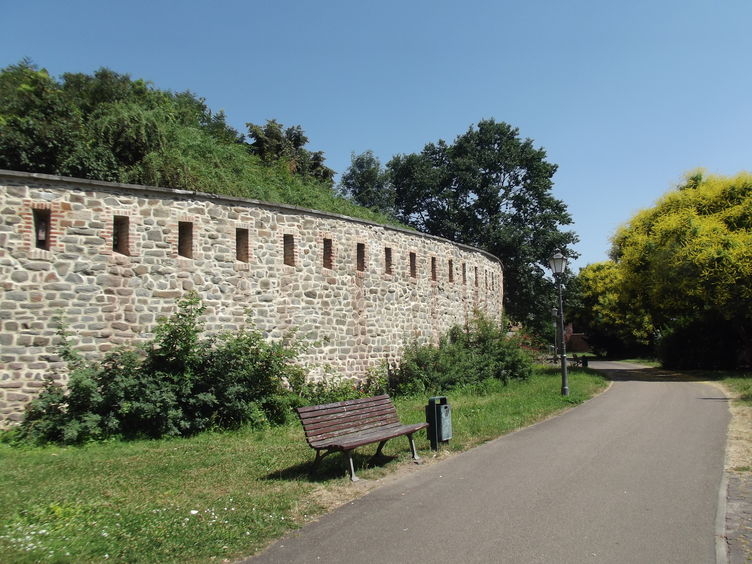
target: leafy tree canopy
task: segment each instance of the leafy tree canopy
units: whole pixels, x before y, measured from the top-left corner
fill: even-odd
[[[261,157],[264,162],[268,163],[283,160],[287,161],[290,173],[310,176],[330,184],[333,183],[334,171],[323,164],[325,159],[322,152],[311,152],[303,148],[308,141],[301,127],[297,125],[285,129],[275,120],[268,120],[264,127],[251,123],[247,123],[249,134],[253,141],[249,146],[250,152]]]
[[[354,152],[351,157],[351,166],[343,173],[340,183],[340,189],[343,194],[362,206],[379,210],[390,214],[394,213],[394,194],[387,173],[383,168],[380,160],[369,150],[357,156]]]
[[[67,73],[57,80],[27,60],[0,70],[0,168],[177,188],[238,196],[302,206],[384,222],[386,217],[358,207],[334,193],[332,179],[334,172],[324,165],[324,154],[304,149],[308,140],[300,126],[286,127],[271,119],[265,126],[249,125],[249,140],[228,125],[224,112],[211,112],[204,100],[189,92],[176,93],[157,89],[147,82],[103,68],[91,74]]]
[[[741,174],[732,178],[695,174],[676,190],[663,197],[653,208],[640,212],[615,235],[612,255],[623,271],[626,288],[639,305],[649,311],[656,325],[660,326],[678,316],[691,315],[697,311],[708,308],[716,310],[728,319],[742,317],[752,321],[752,174]]]
[[[565,204],[552,195],[552,179],[557,167],[546,161],[545,150],[534,147],[532,139],[520,139],[518,128],[490,119],[481,121],[449,144],[443,140],[427,144],[420,153],[393,156],[384,170],[370,152],[353,158],[352,165],[343,176],[343,190],[361,204],[375,207],[424,232],[481,248],[501,258],[504,263],[506,312],[514,319],[530,325],[548,325],[552,292],[551,284],[545,277],[549,257],[559,248],[571,257],[576,255],[570,246],[577,241],[576,234],[562,228],[572,223]]]
[[[573,307],[569,317],[577,328],[587,330],[589,344],[597,351],[612,354],[625,354],[642,352],[647,349],[648,353],[652,352],[649,346],[653,332],[653,325],[643,310],[633,307],[621,292],[623,277],[618,265],[611,260],[588,265],[580,271],[568,288],[577,294],[576,299],[569,302]]]
[[[709,331],[715,334],[722,332],[732,341],[735,352],[728,360],[749,362],[750,342],[752,335],[752,174],[745,173],[732,177],[712,176],[696,173],[687,177],[683,184],[660,199],[655,206],[637,214],[617,232],[613,240],[612,261],[606,265],[593,265],[580,274],[584,299],[591,301],[594,317],[602,311],[602,318],[591,319],[596,330],[607,325],[621,327],[623,335],[644,342],[655,341],[671,359],[678,341],[692,342],[691,332],[707,340]],[[696,366],[718,365],[720,361],[709,349],[705,358],[693,357]],[[597,275],[608,272],[606,278]],[[693,344],[688,349],[698,349]]]

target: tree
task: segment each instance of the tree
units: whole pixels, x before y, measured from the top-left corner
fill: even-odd
[[[650,354],[652,350],[653,325],[644,311],[627,302],[621,292],[623,281],[622,275],[616,263],[611,260],[588,265],[580,271],[568,289],[576,294],[576,299],[569,301],[574,304],[569,318],[575,326],[586,331],[588,342],[596,352],[611,354]]]
[[[212,112],[203,99],[188,91],[178,93],[157,89],[147,81],[102,68],[91,74],[66,73],[58,80],[27,60],[0,70],[0,168],[87,178],[97,180],[155,185],[258,199],[313,208],[380,221],[387,219],[337,196],[333,189],[333,171],[326,166],[323,152],[312,152],[303,148],[308,141],[300,125],[284,128],[272,119],[265,127],[252,127],[257,135],[251,144],[227,123],[223,112]]]
[[[506,312],[511,318],[531,326],[548,326],[551,301],[544,298],[553,295],[552,283],[546,278],[548,259],[557,249],[572,257],[577,255],[569,247],[577,241],[575,233],[561,229],[572,222],[565,205],[551,194],[556,165],[547,162],[545,150],[534,147],[531,139],[520,140],[518,128],[489,119],[472,126],[450,145],[443,140],[427,144],[419,154],[396,155],[386,166],[395,199],[394,211],[398,219],[422,231],[483,249],[501,258],[504,266]]]
[[[154,179],[146,172],[148,160],[152,170],[159,156],[173,140],[178,130],[192,128],[213,139],[215,144],[240,142],[238,134],[224,122],[224,114],[212,114],[202,100],[187,92],[176,94],[155,89],[143,80],[133,80],[128,76],[103,68],[90,75],[79,73],[64,73],[62,81],[57,81],[29,61],[25,60],[0,71],[0,167],[105,180],[147,183]],[[167,175],[157,174],[160,179]]]
[[[752,174],[746,173],[732,177],[710,176],[695,172],[683,184],[660,199],[655,206],[636,214],[614,237],[611,263],[603,269],[613,273],[614,281],[598,299],[615,294],[614,301],[601,309],[614,319],[611,323],[628,332],[633,339],[656,343],[664,365],[678,367],[729,367],[752,362]],[[600,267],[594,266],[589,273],[596,273]],[[590,291],[596,288],[596,284],[590,284]]]
[[[85,143],[83,131],[83,115],[79,108],[71,104],[54,79],[43,69],[39,69],[28,60],[23,60],[19,64],[9,66],[0,73],[0,168],[33,171],[52,174],[66,174],[75,167],[76,155]]]
[[[247,146],[251,154],[258,155],[265,163],[270,164],[280,161],[287,162],[289,171],[294,174],[313,177],[332,186],[334,171],[324,165],[325,158],[322,152],[310,152],[303,147],[309,142],[301,126],[297,125],[289,127],[283,130],[283,125],[273,119],[267,121],[264,126],[251,123],[247,123],[249,135],[254,141]]]
[[[374,209],[392,216],[394,212],[394,193],[386,172],[381,163],[371,150],[357,155],[352,153],[350,167],[343,173],[340,183],[340,192],[362,206]]]

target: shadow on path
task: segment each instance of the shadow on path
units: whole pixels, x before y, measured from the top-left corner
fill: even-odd
[[[632,381],[655,382],[703,382],[707,381],[707,377],[689,375],[685,374],[681,374],[664,369],[634,365],[627,367],[626,363],[621,363],[619,367],[615,367],[613,362],[596,362],[590,362],[590,367],[596,370],[613,381]]]

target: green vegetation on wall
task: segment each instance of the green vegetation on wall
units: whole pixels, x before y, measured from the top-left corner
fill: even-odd
[[[62,334],[61,352],[70,369],[67,391],[50,380],[38,398],[31,402],[19,430],[19,438],[28,442],[78,443],[115,437],[124,438],[178,436],[189,436],[205,430],[236,428],[242,425],[257,427],[284,421],[290,411],[283,383],[303,381],[303,370],[294,364],[296,348],[266,341],[259,332],[246,329],[204,338],[201,317],[205,309],[197,295],[190,294],[178,302],[178,312],[159,323],[152,340],[139,347],[126,347],[107,354],[103,359],[85,360],[72,348],[69,335]]]
[[[527,380],[532,374],[532,356],[522,348],[520,339],[507,336],[502,326],[477,313],[467,327],[456,326],[440,339],[438,346],[427,344],[413,343],[406,347],[398,368],[389,373],[389,391],[396,394],[415,393],[438,393],[469,385],[478,385],[490,380],[506,384],[513,380]]]
[[[323,153],[309,151],[304,147],[308,140],[300,126],[284,127],[273,119],[263,126],[248,123],[248,139],[228,125],[223,112],[211,112],[204,100],[189,92],[175,93],[157,89],[146,82],[103,68],[91,74],[67,73],[57,80],[27,60],[0,70],[0,168],[7,169],[215,193],[294,205],[381,222],[390,221],[386,216],[361,207],[335,194],[332,181],[333,171],[325,166]]]
[[[453,327],[437,346],[415,343],[408,346],[396,372],[375,373],[364,382],[334,377],[318,382],[307,382],[306,369],[295,362],[301,344],[269,343],[259,332],[246,329],[207,337],[203,334],[202,315],[206,309],[196,294],[190,294],[178,301],[177,312],[159,322],[153,339],[137,347],[122,347],[98,359],[84,359],[72,347],[72,337],[61,329],[60,353],[70,369],[67,389],[49,379],[39,397],[29,404],[22,424],[13,434],[19,442],[72,444],[111,438],[150,438],[190,436],[203,431],[229,429],[247,426],[256,428],[287,422],[296,406],[334,402],[386,392],[396,395],[442,392],[463,387],[528,379],[532,373],[531,356],[496,323],[478,314],[468,327]]]

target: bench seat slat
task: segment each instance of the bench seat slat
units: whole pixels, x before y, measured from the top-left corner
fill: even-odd
[[[333,415],[329,417],[318,417],[310,419],[301,419],[301,423],[307,428],[313,429],[321,427],[365,419],[381,418],[386,419],[390,418],[395,419],[399,418],[396,411],[384,408],[355,411]]]
[[[401,425],[394,427],[373,429],[372,432],[357,433],[336,437],[322,443],[317,443],[314,448],[326,448],[334,450],[350,450],[354,448],[412,433],[427,427],[427,423],[419,423],[410,425]]]
[[[306,432],[307,437],[312,438],[325,436],[329,437],[350,434],[365,431],[372,428],[377,427],[396,425],[400,424],[399,420],[393,418],[388,420],[382,419],[374,419],[358,422],[358,424],[346,425],[340,425],[333,427],[323,428]]]
[[[399,421],[397,414],[392,412],[370,412],[364,413],[353,414],[347,417],[325,420],[320,420],[313,423],[306,423],[305,427],[307,431],[313,432],[325,429],[334,430],[338,428],[356,427],[360,425],[367,425],[373,421],[382,421],[386,422]]]
[[[353,400],[349,400],[327,404],[301,407],[297,408],[299,414],[307,413],[315,411],[321,411],[332,408],[356,406],[363,403],[371,404],[376,403],[384,403],[384,399],[387,403],[392,403],[388,395],[381,395],[368,398],[362,398]]]
[[[392,416],[397,417],[396,409],[392,406],[383,406],[379,405],[363,409],[344,411],[337,413],[333,413],[325,416],[301,417],[301,420],[307,428],[312,428],[322,424],[324,425],[343,420],[352,420],[365,417],[378,416]]]
[[[390,433],[401,427],[401,424],[394,424],[392,425],[384,426],[350,432],[337,435],[323,436],[318,436],[311,438],[310,443],[319,446],[345,442],[355,437],[362,437],[384,433]]]

